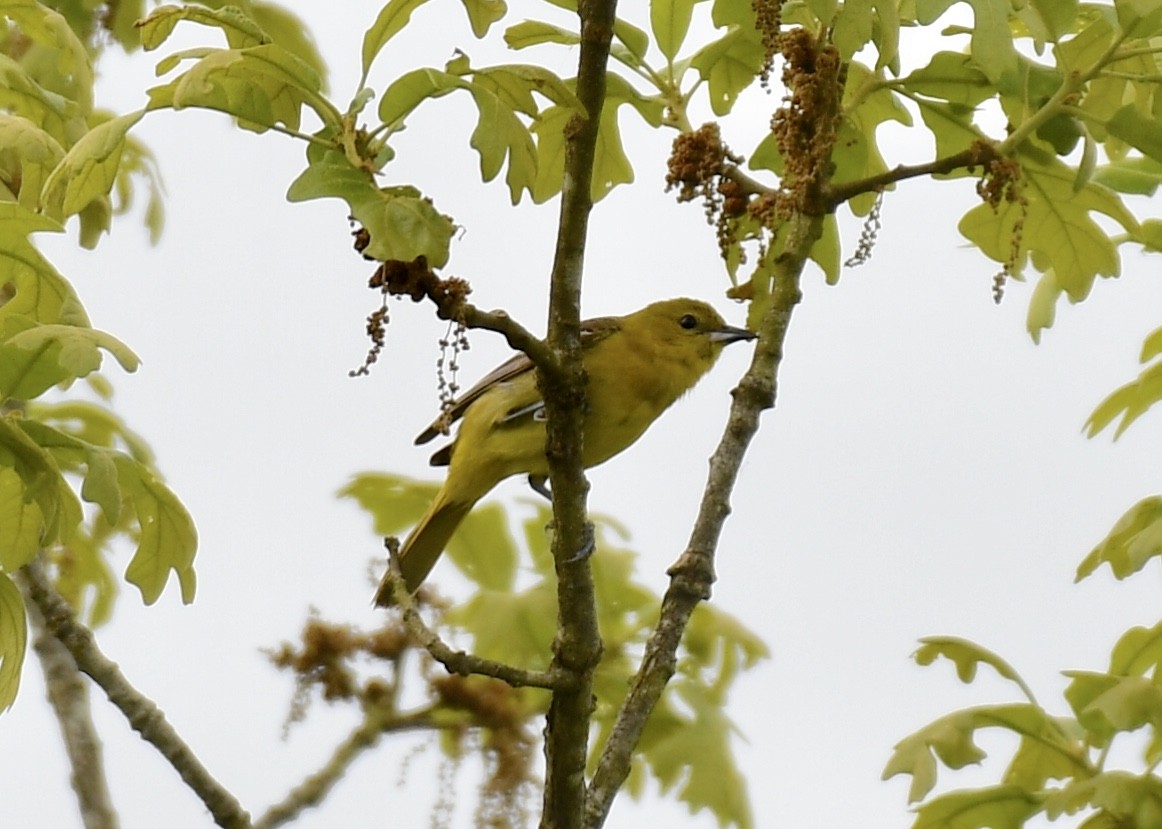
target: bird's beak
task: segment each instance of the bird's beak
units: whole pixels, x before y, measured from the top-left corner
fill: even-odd
[[[758,336],[751,331],[741,328],[729,326],[710,332],[709,336],[712,342],[719,342],[724,344],[728,344],[739,341],[753,340]]]

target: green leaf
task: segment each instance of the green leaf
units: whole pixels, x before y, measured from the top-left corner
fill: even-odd
[[[879,126],[890,120],[910,126],[912,122],[911,115],[891,89],[881,86],[863,98],[858,106],[845,112],[837,131],[836,150],[833,154],[835,169],[832,180],[836,184],[859,180],[885,172],[888,168],[878,147],[876,136]],[[866,84],[873,82],[876,76],[860,63],[853,62],[849,65],[845,97],[845,104]],[[868,215],[877,199],[877,193],[869,192],[854,198],[847,204],[856,216]]]
[[[44,528],[44,519],[37,502],[26,500],[26,488],[21,478],[13,468],[0,465],[0,570],[14,572],[32,560],[40,549]]]
[[[338,497],[354,499],[360,507],[372,515],[374,534],[381,536],[397,535],[417,523],[435,497],[440,487],[436,483],[423,482],[402,476],[383,473],[364,472],[354,475],[348,484],[338,491]]]
[[[1089,437],[1093,437],[1109,425],[1112,420],[1120,415],[1122,419],[1114,433],[1115,440],[1136,420],[1157,403],[1162,397],[1162,363],[1157,363],[1142,371],[1136,379],[1114,391],[1102,401],[1090,416],[1086,423],[1085,428]]]
[[[1024,23],[1038,48],[1046,42],[1056,42],[1062,37],[1072,31],[1077,20],[1079,4],[1078,0],[1032,0],[1019,6],[1015,6],[1018,18]]]
[[[461,0],[468,15],[473,33],[477,38],[485,38],[492,24],[502,19],[507,11],[507,6],[504,0]]]
[[[873,37],[879,56],[875,66],[877,70],[888,68],[895,74],[899,75],[899,36],[901,23],[896,0],[873,0],[875,15],[873,22]]]
[[[143,48],[148,51],[158,48],[167,40],[180,22],[187,21],[221,30],[225,36],[228,44],[233,50],[269,43],[270,39],[256,23],[237,7],[228,5],[215,10],[201,5],[192,4],[181,6],[168,5],[159,7],[137,24]]]
[[[576,112],[570,107],[554,106],[544,109],[532,127],[537,143],[537,165],[536,176],[531,192],[534,202],[542,203],[560,192],[563,178],[566,128]],[[602,111],[596,148],[591,193],[594,202],[598,201],[619,184],[633,182],[633,171],[622,145],[618,123],[618,111],[621,103],[635,103],[634,100],[611,98]],[[642,108],[635,106],[642,113]]]
[[[1087,829],[1116,829],[1120,827],[1136,827],[1157,826],[1162,819],[1162,781],[1153,775],[1137,776],[1125,771],[1116,770],[1099,773],[1089,778],[1072,781],[1061,790],[1050,795],[1046,802],[1046,814],[1052,819],[1062,814],[1073,814],[1085,808],[1101,810],[1081,825]]]
[[[125,344],[108,334],[93,329],[66,325],[36,325],[26,318],[10,317],[0,327],[0,399],[32,399],[60,383],[86,376],[100,367],[102,349],[114,355],[126,371],[135,371],[139,363],[138,358]]]
[[[1109,674],[1121,676],[1144,676],[1162,666],[1162,621],[1151,628],[1137,626],[1128,630],[1121,636],[1111,652]]]
[[[650,0],[649,7],[651,27],[656,45],[671,65],[681,48],[689,29],[696,0]]]
[[[844,61],[848,61],[872,39],[873,29],[873,7],[872,0],[848,0],[839,9],[835,18],[832,39]]]
[[[1014,668],[997,654],[971,641],[956,637],[925,637],[920,640],[922,646],[913,654],[913,658],[919,665],[926,666],[931,664],[940,656],[954,661],[959,679],[965,683],[970,683],[974,680],[978,664],[988,664],[1003,678],[1023,686],[1023,682]]]
[[[6,573],[0,572],[0,714],[11,707],[18,693],[27,640],[27,624],[23,599],[19,590]]]
[[[504,39],[507,46],[511,49],[517,50],[546,43],[551,43],[572,46],[580,44],[580,36],[574,32],[555,25],[540,21],[524,21],[506,28]]]
[[[1096,168],[1092,180],[1117,191],[1130,194],[1152,196],[1162,182],[1162,163],[1151,158],[1136,157],[1118,160]]]
[[[701,604],[692,615],[683,638],[683,644],[688,657],[683,670],[721,704],[725,703],[725,692],[740,670],[750,669],[760,660],[770,657],[768,646],[735,617],[724,611]]]
[[[476,507],[467,515],[450,540],[446,551],[447,555],[464,574],[484,590],[511,592],[515,583],[518,555],[516,544],[508,525],[507,512],[498,503],[487,503]]]
[[[1144,339],[1139,358],[1141,363],[1145,363],[1162,352],[1162,328],[1158,328],[1153,331]]]
[[[496,94],[479,84],[474,83],[469,87],[479,113],[479,119],[470,139],[470,144],[479,153],[482,180],[489,181],[497,176],[508,159],[508,172],[506,176],[512,204],[519,203],[521,195],[526,189],[531,193],[536,179],[537,167],[536,149],[530,131],[521,121],[511,107],[507,106]]]
[[[1083,741],[1084,731],[1075,720],[1064,718],[1053,719],[1046,716],[1039,730],[1020,731],[1018,747],[1002,779],[1002,783],[1020,786],[1027,791],[1037,791],[1045,789],[1049,780],[1062,780],[1089,774],[1093,771],[1087,759],[1086,745]]]
[[[1114,5],[1117,13],[1118,21],[1125,36],[1136,38],[1147,38],[1157,35],[1162,24],[1162,3],[1157,0],[1115,0]]]
[[[447,550],[449,557],[463,573],[486,590],[511,591],[515,580],[518,555],[515,542],[508,527],[505,511],[497,504],[486,504],[471,511],[458,528],[449,543]],[[381,536],[395,535],[402,536],[419,521],[437,494],[439,486],[401,476],[381,473],[359,473],[338,493],[340,497],[353,498],[374,517],[374,532]]]
[[[912,778],[908,803],[922,801],[935,786],[937,775],[937,761],[954,770],[978,763],[987,756],[973,741],[977,731],[984,728],[999,728],[1048,748],[1055,757],[1065,762],[1073,771],[1083,755],[1078,743],[1065,738],[1043,709],[1033,704],[1016,703],[969,708],[943,716],[898,743],[882,774],[884,781],[898,774],[909,774]],[[1023,769],[1010,767],[1009,776],[1023,773]]]
[[[42,45],[53,55],[55,82],[46,85],[66,87],[84,114],[92,110],[92,92],[94,85],[94,78],[92,62],[87,47],[72,29],[64,16],[41,3],[28,0],[5,0],[0,6],[0,15],[6,16],[17,24],[21,34],[35,43]]]
[[[144,111],[139,111],[108,120],[90,130],[71,147],[44,182],[42,199],[45,204],[57,201],[56,191],[63,187],[63,195],[60,199],[60,216],[65,217],[78,213],[95,199],[108,195],[116,183],[128,131],[143,117]]]
[[[472,637],[471,651],[482,657],[533,669],[547,669],[551,655],[556,616],[556,598],[554,586],[548,581],[542,580],[529,589],[513,593],[510,589],[500,590],[481,588],[466,602],[451,609],[446,615],[446,621],[467,631]]]
[[[0,179],[5,179],[9,182],[19,182],[18,198],[21,206],[33,212],[38,208],[41,187],[48,174],[64,156],[64,150],[54,137],[25,117],[0,113],[0,145],[5,151],[0,151]]]
[[[956,2],[967,2],[973,9],[974,23],[971,30],[970,51],[975,63],[993,83],[999,81],[1002,75],[1016,69],[1017,57],[1008,20],[1012,7],[1009,0],[916,0],[916,20],[922,25],[927,26],[944,14]]]
[[[969,107],[974,107],[996,94],[996,87],[981,70],[973,64],[971,57],[963,53],[940,51],[933,55],[927,65],[910,73],[900,81],[903,88],[915,94],[938,99]]]
[[[311,106],[325,124],[339,128],[334,112],[319,95],[322,85],[320,77],[309,65],[279,45],[271,43],[242,49],[193,50],[177,55],[175,59],[196,58],[196,63],[168,85],[150,88],[148,109],[197,107],[221,111],[236,117],[242,127],[259,132],[281,123],[291,130],[299,130],[303,104]],[[173,68],[163,61],[164,71]]]
[[[441,97],[457,89],[465,89],[469,87],[468,81],[456,75],[430,68],[422,68],[405,73],[394,81],[384,93],[379,105],[378,114],[383,124],[394,125],[402,122],[420,103],[429,98]]]
[[[1058,284],[1053,270],[1051,267],[1041,275],[1031,294],[1028,310],[1026,316],[1026,327],[1035,343],[1039,343],[1042,331],[1052,327],[1055,320],[1056,304],[1064,292]]]
[[[24,484],[24,501],[34,501],[40,510],[44,526],[39,543],[46,546],[58,541],[67,542],[83,518],[81,505],[53,456],[26,432],[39,425],[10,414],[0,417],[0,466],[13,469]]]
[[[46,132],[62,146],[66,146],[77,134],[85,129],[84,113],[78,103],[58,93],[46,90],[18,63],[6,55],[0,53],[0,107],[14,115],[24,117]]]
[[[712,109],[717,116],[723,116],[729,113],[738,95],[755,80],[765,60],[765,51],[754,30],[740,27],[732,27],[725,35],[701,48],[690,58],[692,66],[699,71],[702,80],[708,82],[708,93]]]
[[[955,791],[935,798],[919,808],[911,829],[1020,829],[1029,818],[1041,810],[1043,797],[1014,785],[1002,785],[979,789]]]
[[[152,471],[122,454],[115,457],[118,479],[123,491],[131,501],[139,529],[138,545],[125,573],[126,579],[138,587],[146,604],[152,604],[159,598],[172,571],[178,577],[183,604],[190,604],[194,598],[196,583],[193,561],[197,545],[197,535],[192,519],[175,494],[159,480]]]
[[[1026,185],[1022,191],[1025,203],[1004,201],[997,209],[983,203],[968,212],[958,225],[961,233],[997,262],[1009,262],[1017,226],[1024,225],[1019,235],[1020,251],[1015,270],[1019,273],[1024,267],[1025,258],[1031,255],[1034,266],[1043,272],[1053,268],[1058,283],[1075,303],[1088,295],[1096,275],[1113,276],[1119,274],[1120,264],[1114,243],[1109,236],[1090,216],[1091,212],[1101,213],[1115,220],[1132,233],[1137,230],[1137,221],[1114,193],[1091,182],[1079,191],[1074,191],[1076,172],[1058,161],[1042,164],[1027,161],[1022,168]]]
[[[1162,162],[1162,120],[1143,116],[1135,104],[1127,104],[1117,111],[1105,125],[1109,133],[1131,145],[1156,162]]]
[[[1101,716],[1109,725],[1109,732],[1132,732],[1148,724],[1162,725],[1162,690],[1149,678],[1137,676],[1121,678],[1086,705],[1085,714]]]
[[[79,300],[69,283],[62,277],[28,240],[29,233],[52,230],[58,232],[62,229],[58,223],[47,217],[35,214],[15,203],[0,201],[0,285],[6,285],[11,293],[7,301],[0,305],[0,326],[14,316],[24,316],[46,324],[58,323],[87,326],[89,321]]]
[[[253,0],[247,4],[247,11],[269,39],[294,55],[306,64],[320,77],[320,90],[326,90],[327,67],[306,23],[280,3],[274,2],[257,2]]]
[[[647,759],[664,792],[678,786],[678,798],[687,805],[691,813],[706,809],[710,810],[722,825],[733,824],[743,829],[749,829],[754,825],[745,782],[734,760],[729,738],[735,727],[725,715],[718,701],[696,682],[675,682],[673,689],[692,714],[664,737],[651,744]]]
[[[1078,566],[1076,577],[1077,582],[1089,576],[1103,563],[1109,564],[1114,576],[1120,580],[1139,571],[1152,558],[1162,554],[1162,496],[1150,496],[1138,502],[1119,518],[1109,533],[1086,557]]]
[[[365,32],[362,45],[362,79],[366,80],[371,64],[386,44],[407,25],[413,12],[428,0],[389,0],[380,11],[372,25]]]
[[[341,198],[348,203],[352,215],[370,233],[370,242],[363,254],[379,261],[411,261],[424,255],[431,267],[440,268],[447,263],[450,253],[450,242],[456,226],[415,189],[406,187],[378,188],[368,172],[353,167],[341,153],[330,151],[309,166],[290,186],[286,197],[293,202],[330,197]]]

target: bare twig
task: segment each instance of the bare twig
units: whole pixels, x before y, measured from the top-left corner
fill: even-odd
[[[209,810],[216,824],[227,829],[249,829],[251,825],[248,814],[234,796],[212,777],[169,723],[158,706],[131,685],[114,662],[108,659],[97,647],[92,632],[77,622],[69,605],[56,591],[39,561],[34,561],[23,569],[28,585],[28,596],[44,617],[48,630],[66,647],[80,669],[103,689],[111,702],[125,715],[132,728],[163,755]]]
[[[404,623],[418,644],[451,673],[466,676],[476,674],[498,679],[513,687],[535,687],[549,689],[567,689],[573,687],[576,681],[572,674],[553,668],[548,671],[533,671],[477,656],[451,647],[424,621],[413,598],[405,586],[395,548],[389,545],[389,566],[391,573],[392,604],[402,611]]]
[[[78,800],[79,810],[85,829],[117,829],[119,821],[108,790],[101,743],[93,723],[88,688],[71,654],[50,632],[43,615],[29,596],[29,587],[27,578],[18,578],[27,598],[26,605],[34,634],[33,647],[44,673],[47,697],[57,719],[71,767],[71,783]]]
[[[862,193],[880,191],[888,185],[914,177],[945,174],[964,168],[970,168],[986,164],[992,159],[998,157],[998,152],[992,144],[980,140],[967,149],[953,155],[922,164],[912,165],[898,165],[894,168],[883,173],[863,179],[825,187],[821,190],[823,198],[831,210]]]
[[[364,720],[338,745],[325,765],[293,788],[282,801],[271,806],[254,824],[254,829],[274,829],[295,820],[303,811],[318,806],[342,777],[350,766],[363,752],[376,746],[383,734],[435,728],[430,716],[431,708],[426,708],[407,716],[387,719],[375,709],[366,710]]]

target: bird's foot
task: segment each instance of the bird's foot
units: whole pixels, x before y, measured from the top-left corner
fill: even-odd
[[[547,499],[551,504],[552,500],[552,494],[547,485],[548,476],[530,474],[528,477],[528,482],[533,491]]]
[[[574,564],[584,561],[594,554],[596,547],[594,527],[593,523],[586,521],[584,529],[584,536],[581,547],[570,557],[565,562],[569,564]]]

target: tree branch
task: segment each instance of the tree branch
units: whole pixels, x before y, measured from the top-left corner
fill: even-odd
[[[33,631],[33,647],[44,673],[47,697],[60,727],[71,769],[71,785],[77,797],[80,814],[85,829],[117,829],[119,821],[108,790],[101,743],[93,723],[88,688],[71,654],[49,630],[44,617],[30,596],[30,586],[28,577],[17,578],[26,597],[26,606]]]
[[[863,179],[824,187],[821,194],[830,211],[861,193],[879,191],[891,184],[915,177],[944,174],[963,168],[969,168],[985,164],[998,156],[997,148],[985,141],[977,141],[967,149],[953,155],[919,165],[899,165],[883,173]]]
[[[162,711],[128,682],[116,664],[107,658],[96,645],[92,632],[77,622],[70,606],[56,591],[39,561],[34,561],[22,569],[28,584],[28,596],[43,616],[49,631],[71,654],[78,668],[102,688],[111,702],[125,715],[132,728],[160,752],[207,807],[216,824],[227,829],[250,829],[251,823],[248,815],[234,796],[213,778],[167,721]]]
[[[431,709],[425,708],[409,716],[387,720],[374,710],[365,711],[365,719],[336,748],[325,765],[292,789],[281,802],[273,805],[254,823],[254,829],[274,829],[298,818],[303,811],[316,807],[324,800],[334,786],[345,774],[350,766],[363,752],[376,746],[384,733],[398,733],[417,729],[435,727],[430,717]]]
[[[451,647],[424,621],[414,599],[408,591],[399,568],[397,552],[398,543],[393,538],[389,548],[389,566],[391,573],[392,603],[402,611],[403,621],[418,644],[446,668],[449,673],[465,676],[476,674],[498,679],[513,687],[535,687],[549,689],[572,689],[576,684],[575,676],[554,666],[547,671],[533,671],[477,656]]]
[[[776,267],[771,303],[762,321],[752,364],[732,394],[734,399],[724,435],[711,458],[707,484],[687,548],[668,572],[672,581],[663,599],[659,621],[646,646],[643,662],[622,705],[598,763],[586,802],[585,827],[595,829],[602,826],[629,771],[632,755],[648,719],[676,668],[678,646],[696,604],[708,598],[714,578],[713,559],[724,522],[730,511],[729,498],[743,457],[758,427],[760,412],[775,405],[777,374],[793,309],[800,300],[799,279],[810,249],[821,233],[822,217],[811,217],[798,213],[789,221],[787,246]]]
[[[549,462],[555,530],[552,546],[558,583],[558,626],[551,668],[576,676],[575,686],[554,691],[545,726],[546,772],[541,826],[547,829],[571,829],[582,826],[589,730],[593,709],[592,674],[601,654],[592,575],[587,557],[594,540],[586,512],[587,482],[582,469],[582,427],[584,415],[584,379],[580,342],[580,305],[583,265],[589,215],[592,208],[591,189],[597,137],[605,95],[607,65],[617,0],[583,0],[578,4],[581,39],[576,91],[586,116],[574,116],[566,130],[564,174],[556,249],[551,278],[547,344],[559,362],[561,373],[555,378],[538,366],[538,380],[546,406],[547,422],[546,454]]]

